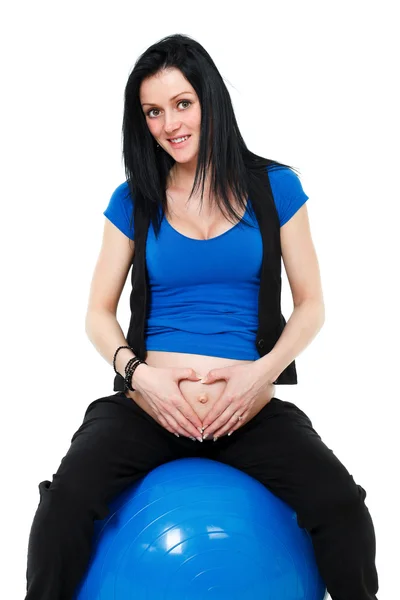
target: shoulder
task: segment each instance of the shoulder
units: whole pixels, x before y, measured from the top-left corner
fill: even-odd
[[[280,226],[283,226],[309,198],[304,191],[300,178],[293,170],[287,167],[279,167],[268,171],[272,192],[279,217],[280,222]]]
[[[133,202],[129,187],[128,182],[124,181],[115,188],[110,197],[106,208],[103,213],[108,219],[126,235],[132,239],[134,239],[133,228]]]
[[[301,186],[301,182],[299,176],[291,169],[287,167],[281,167],[279,168],[275,168],[271,170],[268,170],[269,179],[274,192],[283,193],[281,192],[287,193],[300,188]]]
[[[124,181],[116,187],[111,196],[111,198],[115,198],[121,201],[129,201],[132,205],[132,197],[130,191],[129,186],[127,181]]]

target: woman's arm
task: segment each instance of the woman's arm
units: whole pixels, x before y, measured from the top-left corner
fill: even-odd
[[[91,285],[85,324],[86,333],[96,349],[107,362],[112,365],[114,354],[119,346],[128,345],[117,319],[116,314],[119,301],[132,261],[135,247],[133,242],[106,218],[105,221],[101,248],[93,274]],[[118,352],[116,360],[116,370],[123,375],[125,367],[129,359],[135,354],[129,349],[123,349]],[[135,372],[143,367],[139,365]]]
[[[311,342],[315,337],[321,328],[324,322],[324,305],[318,300],[308,299],[295,306],[293,311],[282,333],[274,347],[270,352],[261,358],[255,361],[255,366],[264,376],[266,380],[272,383],[282,372]]]
[[[280,374],[311,342],[322,327],[325,319],[325,309],[318,260],[312,239],[306,204],[303,205],[290,220],[281,227],[280,233],[282,257],[293,297],[294,309],[281,335],[271,352],[256,361],[260,368],[260,372],[264,372],[270,381],[275,381]]]
[[[118,303],[131,265],[134,251],[134,245],[131,240],[106,218],[102,246],[92,279],[85,327],[87,335],[97,350],[109,364],[112,364],[115,351],[120,345],[128,345],[116,317]],[[161,425],[173,433],[192,436],[197,436],[201,428],[201,420],[182,395],[178,385],[180,379],[189,378],[197,381],[198,377],[192,369],[160,369],[155,378],[153,373],[154,369],[148,365],[140,364],[131,379],[135,388],[138,384],[153,412],[152,416],[158,420]],[[135,355],[130,349],[120,349],[116,359],[116,370],[123,375],[128,360]]]
[[[128,346],[127,342],[114,312],[104,309],[92,309],[88,311],[86,318],[86,332],[90,340],[96,349],[107,362],[112,365],[115,351],[120,346]],[[125,366],[130,358],[135,356],[133,352],[127,348],[123,348],[118,353],[116,359],[116,369],[120,374],[124,376]],[[135,373],[143,366],[141,364],[136,368]]]

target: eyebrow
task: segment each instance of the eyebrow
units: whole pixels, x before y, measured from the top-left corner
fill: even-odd
[[[173,100],[182,94],[192,94],[192,92],[190,91],[184,91],[179,93],[170,99],[171,101]],[[151,106],[156,105],[156,103],[144,103],[143,102],[142,107],[146,105],[150,105]]]

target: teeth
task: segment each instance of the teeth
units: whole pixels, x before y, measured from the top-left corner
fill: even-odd
[[[189,136],[185,136],[185,137],[173,139],[169,140],[174,143],[178,143],[187,139],[188,139]]]

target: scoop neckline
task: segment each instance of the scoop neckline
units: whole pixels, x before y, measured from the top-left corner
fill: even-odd
[[[168,227],[179,236],[191,241],[204,243],[205,242],[211,242],[219,239],[233,231],[237,227],[241,224],[248,212],[249,206],[249,200],[247,199],[246,205],[246,209],[241,219],[230,228],[224,232],[218,235],[211,238],[205,239],[192,238],[183,234],[174,228],[169,222],[164,214],[164,219]]]

